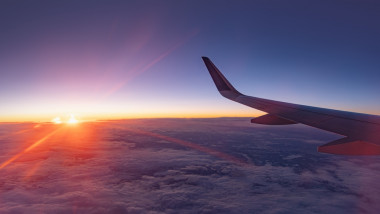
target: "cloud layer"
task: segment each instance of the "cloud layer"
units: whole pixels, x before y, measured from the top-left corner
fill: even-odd
[[[243,118],[235,119],[171,119],[137,120],[83,124],[81,132],[65,128],[40,145],[0,170],[0,213],[251,213],[377,213],[380,207],[377,202],[380,196],[377,179],[379,175],[380,163],[378,157],[349,157],[320,154],[316,152],[316,146],[337,138],[337,136],[303,126],[271,127],[250,124]],[[2,162],[10,158],[22,147],[35,130],[13,135],[3,135],[0,141],[2,148],[7,148],[0,156]],[[2,124],[0,128],[4,133],[16,132],[33,126],[24,124],[18,126]]]

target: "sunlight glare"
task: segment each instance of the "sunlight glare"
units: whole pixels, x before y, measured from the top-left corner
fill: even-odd
[[[66,122],[70,124],[74,124],[78,123],[78,121],[74,116],[74,114],[73,116],[71,113],[70,118],[70,119]]]

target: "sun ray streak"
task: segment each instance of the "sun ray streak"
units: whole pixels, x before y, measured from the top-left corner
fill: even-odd
[[[188,41],[199,33],[199,30],[194,30],[189,34],[173,45],[168,49],[156,57],[152,60],[145,64],[131,70],[131,72],[128,77],[121,81],[117,83],[105,93],[101,99],[104,99],[117,91],[125,85],[134,78],[139,75],[145,72],[165,58],[179,48],[188,42]]]
[[[167,136],[156,133],[145,131],[118,126],[113,126],[116,128],[124,130],[133,132],[137,134],[140,134],[153,137],[164,140],[184,146],[193,149],[200,151],[221,159],[229,161],[241,166],[247,165],[247,163],[242,160],[238,158],[220,151],[219,151],[203,146],[197,144],[192,142],[179,139],[172,137]]]
[[[57,128],[42,138],[38,140],[28,147],[19,153],[11,157],[11,158],[4,162],[0,165],[0,169],[2,169],[17,159],[24,154],[28,152],[39,145],[45,141],[50,137],[56,133],[60,129],[58,128]]]

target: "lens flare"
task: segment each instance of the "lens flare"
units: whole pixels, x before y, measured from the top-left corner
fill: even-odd
[[[62,122],[60,118],[61,117],[54,117],[56,118],[52,119],[52,122],[56,124],[61,124]]]

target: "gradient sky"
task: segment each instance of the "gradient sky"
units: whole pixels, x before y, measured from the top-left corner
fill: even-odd
[[[209,56],[235,87],[243,93],[264,98],[309,105],[375,114],[380,114],[380,71],[380,3],[374,0],[340,1],[333,0],[319,1],[290,0],[232,1],[37,1],[9,1],[0,1],[0,121],[48,121],[57,116],[66,117],[71,113],[82,119],[111,119],[141,117],[194,117],[217,116],[257,116],[261,112],[227,100],[219,95],[200,57]]]

